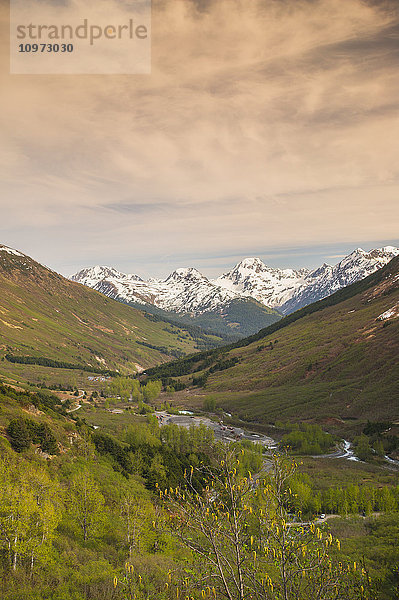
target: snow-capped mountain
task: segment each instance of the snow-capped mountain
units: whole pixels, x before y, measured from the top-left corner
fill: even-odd
[[[284,314],[288,314],[311,303],[321,299],[330,295],[342,288],[362,279],[384,266],[393,258],[399,254],[399,249],[391,246],[388,246],[383,248],[371,250],[370,252],[366,252],[360,248],[358,248],[334,266],[329,265],[325,263],[319,268],[309,273],[305,278],[303,282],[289,299],[279,306],[279,311]]]
[[[99,291],[110,297],[128,302],[153,305],[163,310],[179,313],[191,313],[196,315],[219,308],[231,300],[241,296],[238,294],[223,288],[212,283],[195,268],[177,269],[164,280],[152,279],[145,281],[136,275],[125,275],[112,268],[96,266],[91,268],[85,269],[72,276],[72,280],[82,283]]]
[[[214,284],[230,290],[244,297],[251,297],[270,307],[275,308],[280,306],[289,300],[304,283],[306,277],[309,273],[308,269],[295,270],[291,269],[282,269],[268,267],[258,258],[246,258],[239,263],[230,271],[213,281]]]
[[[72,276],[73,280],[82,283],[115,299],[147,305],[152,305],[163,310],[181,314],[201,315],[216,310],[221,310],[233,300],[242,299],[253,299],[267,307],[277,309],[283,314],[287,314],[329,295],[344,287],[365,277],[385,265],[395,256],[399,255],[399,249],[389,246],[367,252],[359,248],[344,258],[335,266],[325,264],[312,271],[305,269],[300,270],[271,268],[266,265],[258,258],[245,258],[228,272],[213,280],[209,280],[195,268],[177,269],[164,280],[152,279],[145,281],[136,275],[126,275],[112,268],[97,266],[83,270]]]

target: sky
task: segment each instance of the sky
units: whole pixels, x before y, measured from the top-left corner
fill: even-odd
[[[8,15],[2,3],[1,30],[5,44],[1,55],[0,243],[16,248],[67,276],[84,267],[100,263],[145,276],[163,277],[176,267],[194,266],[210,277],[222,273],[245,256],[258,256],[271,266],[316,267],[324,261],[334,263],[358,246],[368,249],[388,244],[399,246],[399,3],[393,0],[154,0],[152,6],[152,68],[150,75],[10,75],[7,49]],[[120,3],[128,12],[128,2]]]

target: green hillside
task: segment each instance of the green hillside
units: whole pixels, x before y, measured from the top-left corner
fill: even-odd
[[[255,333],[261,329],[280,320],[281,316],[277,310],[270,308],[251,298],[238,298],[232,300],[221,308],[206,312],[200,315],[190,315],[165,311],[154,306],[145,306],[146,311],[185,327],[190,327],[194,326],[205,332],[211,333],[226,338],[226,342],[237,340]],[[130,305],[140,309],[144,308],[136,303],[130,303]]]
[[[0,374],[19,373],[21,366],[11,362],[4,357],[35,357],[44,369],[46,364],[51,367],[91,366],[93,370],[134,372],[138,370],[196,350],[213,347],[221,342],[220,338],[171,324],[105,297],[101,294],[68,280],[24,255],[0,247],[0,358]]]
[[[232,444],[227,455],[215,441],[212,431],[204,427],[180,428],[173,424],[160,426],[155,416],[136,414],[137,404],[125,404],[123,414],[111,414],[103,400],[85,401],[79,413],[68,414],[61,397],[41,391],[34,393],[0,384],[0,597],[4,600],[127,600],[136,596],[137,600],[183,598],[175,589],[189,589],[191,599],[200,600],[205,597],[202,587],[204,568],[200,555],[190,551],[170,529],[183,523],[191,527],[193,521],[185,518],[192,499],[209,498],[207,491],[225,467],[220,457],[234,456],[234,470],[227,469],[239,484],[230,486],[246,503],[239,513],[243,529],[239,539],[239,548],[253,556],[252,543],[259,549],[256,565],[248,561],[251,576],[263,573],[266,565],[276,588],[280,583],[280,555],[262,556],[262,548],[284,542],[286,518],[308,520],[323,512],[346,517],[316,522],[311,532],[302,530],[308,548],[312,551],[309,533],[313,533],[319,550],[323,553],[330,530],[342,540],[331,556],[333,563],[356,564],[366,568],[371,579],[367,594],[347,595],[346,581],[340,594],[328,597],[337,600],[391,600],[397,587],[397,550],[399,491],[396,474],[365,463],[347,463],[339,473],[336,461],[308,459],[298,472],[288,460],[279,463],[286,468],[278,481],[285,497],[278,529],[273,512],[273,537],[265,543],[266,526],[261,529],[262,538],[256,538],[259,523],[253,520],[260,503],[273,488],[264,484],[275,481],[272,471],[264,472],[254,487],[249,480],[271,457],[262,456],[258,447],[247,442]],[[232,521],[218,510],[217,521],[212,511],[215,505],[211,495],[207,514],[201,505],[201,523],[210,524],[219,539]],[[298,571],[297,559],[304,556],[301,543],[294,554],[290,536],[285,547],[290,561],[283,564]],[[188,530],[189,540],[198,539],[198,530]],[[306,593],[303,597],[315,600],[326,596]],[[178,505],[176,499],[180,486],[185,490]],[[359,589],[357,574],[349,579]],[[225,597],[222,590],[212,595],[218,599]],[[186,485],[188,472],[193,491]],[[329,577],[327,567],[322,577]]]
[[[147,371],[150,376],[177,377],[187,385],[200,384],[197,399],[201,403],[207,398],[244,420],[271,423],[277,420],[338,419],[344,424],[359,420],[399,420],[399,319],[395,317],[383,320],[377,319],[381,314],[395,306],[399,299],[399,258],[395,258],[384,268],[365,279],[287,317],[254,335],[233,345],[170,363]]]

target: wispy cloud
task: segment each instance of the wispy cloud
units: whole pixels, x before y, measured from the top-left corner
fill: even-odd
[[[107,253],[110,263],[130,255],[148,263],[160,257],[202,256],[204,247],[215,256],[267,249],[378,239],[396,239],[399,228],[398,183],[399,128],[399,80],[397,76],[399,11],[397,2],[354,0],[212,0],[155,0],[153,6],[153,71],[151,76],[80,77],[48,76],[29,77],[8,76],[6,60],[2,67],[2,147],[1,240],[38,255],[51,255],[54,266],[76,263],[99,262],[96,257]]]

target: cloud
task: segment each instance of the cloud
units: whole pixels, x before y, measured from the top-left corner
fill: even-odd
[[[356,0],[222,0],[212,1],[158,0],[153,3],[152,76],[9,76],[3,64],[2,144],[2,222],[0,234],[15,238],[11,245],[23,247],[27,239],[31,248],[45,255],[47,243],[56,268],[69,255],[74,262],[109,252],[109,263],[127,255],[149,261],[164,255],[200,255],[204,246],[216,255],[239,253],[251,247],[268,248],[353,240],[395,238],[398,230],[399,155],[398,114],[397,41],[399,20],[397,3]]]

